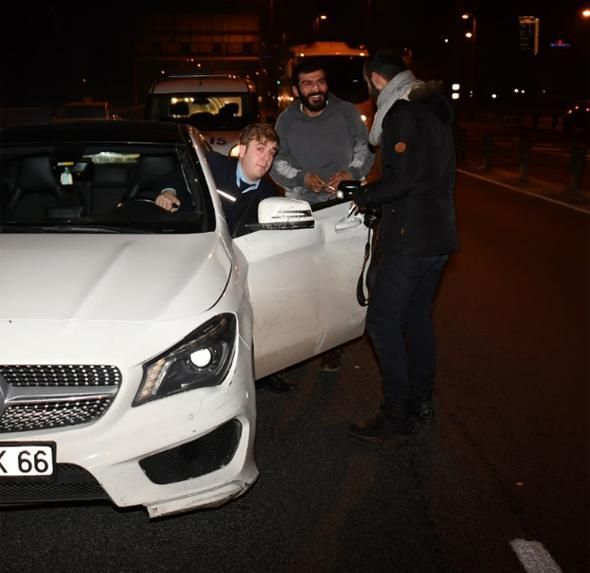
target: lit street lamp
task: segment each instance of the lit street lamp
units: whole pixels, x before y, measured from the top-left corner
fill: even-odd
[[[586,34],[588,38],[588,41],[586,57],[588,62],[587,79],[587,88],[588,92],[587,95],[590,99],[590,30],[586,30]],[[590,26],[590,3],[586,3],[586,4],[580,11],[580,15],[582,19],[587,26]]]
[[[473,93],[475,81],[476,57],[477,26],[477,19],[475,15],[468,12],[461,13],[461,20],[467,25],[463,34],[464,38],[471,43],[469,73],[470,93]]]
[[[321,21],[326,21],[328,18],[328,16],[324,14],[319,14],[314,18],[313,25],[314,39],[316,40],[318,39],[320,24]]]

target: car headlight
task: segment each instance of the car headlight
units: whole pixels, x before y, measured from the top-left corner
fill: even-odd
[[[236,334],[236,317],[232,314],[220,314],[205,323],[191,333],[184,339],[163,353],[142,365],[144,372],[141,384],[132,406],[137,406],[150,401],[193,389],[218,385],[225,379],[231,365],[234,353]]]
[[[235,144],[230,150],[228,154],[229,157],[239,157],[239,144]]]

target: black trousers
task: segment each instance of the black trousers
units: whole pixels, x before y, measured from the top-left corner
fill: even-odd
[[[379,359],[382,374],[383,396],[383,407],[385,411],[396,408],[411,409],[432,398],[432,394],[436,365],[436,342],[432,319],[433,302],[443,271],[448,260],[448,255],[425,257],[394,255],[383,255],[378,264],[374,285],[370,295],[367,317],[367,330]]]

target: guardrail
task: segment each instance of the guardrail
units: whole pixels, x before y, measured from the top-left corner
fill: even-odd
[[[561,143],[536,140],[528,135],[503,135],[484,131],[473,133],[459,128],[456,134],[457,164],[475,167],[488,172],[495,168],[500,168],[515,172],[522,184],[527,184],[532,174],[538,179],[542,179],[553,185],[560,186],[569,193],[579,193],[590,191],[590,187],[583,177],[588,171],[590,147],[586,138]]]

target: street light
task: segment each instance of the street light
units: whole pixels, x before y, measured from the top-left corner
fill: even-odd
[[[473,92],[475,82],[476,56],[477,26],[477,19],[475,15],[469,12],[465,12],[461,14],[461,20],[468,26],[463,33],[465,39],[471,42],[470,67],[469,73],[470,79],[470,87]]]
[[[313,23],[314,39],[318,40],[317,39],[317,38],[319,34],[320,22],[322,21],[326,21],[329,17],[325,14],[318,14],[314,19]]]
[[[590,34],[586,30],[586,34],[588,38],[587,42],[588,41],[586,57],[588,61],[588,68],[587,73],[588,75],[587,80],[587,84],[588,96],[590,99]],[[586,21],[586,24],[590,25],[590,4],[586,4],[580,11],[580,15],[582,19]]]
[[[473,38],[475,41],[476,34],[477,18],[473,14],[469,13],[461,13],[461,19],[468,24],[470,24],[470,28],[467,29],[464,36],[469,39]]]

